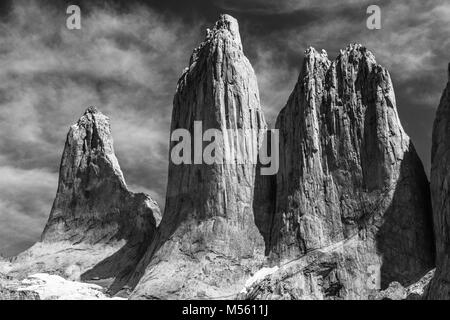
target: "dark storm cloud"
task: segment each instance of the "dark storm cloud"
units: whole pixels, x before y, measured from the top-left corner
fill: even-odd
[[[230,13],[239,20],[244,49],[257,74],[263,108],[269,121],[273,123],[279,111],[285,104],[298,76],[304,50],[309,46],[326,50],[332,60],[346,44],[356,42],[365,45],[376,55],[378,63],[388,68],[393,79],[399,112],[404,128],[412,138],[428,171],[432,123],[441,92],[447,79],[446,70],[450,49],[450,4],[445,0],[364,1],[348,0],[340,1],[286,0],[278,1],[196,0],[190,1],[168,0],[138,1],[61,1],[51,5],[43,1],[2,1],[0,7],[0,174],[0,250],[14,253],[38,239],[49,212],[56,189],[59,161],[69,125],[77,120],[87,106],[95,105],[111,118],[116,153],[128,184],[133,190],[148,192],[164,206],[167,171],[169,128],[173,95],[179,75],[188,62],[191,52],[203,38],[205,29],[214,23],[220,13]],[[65,28],[65,8],[75,2],[82,8],[82,31],[70,31]],[[382,30],[366,29],[368,4],[378,4],[382,11]]]

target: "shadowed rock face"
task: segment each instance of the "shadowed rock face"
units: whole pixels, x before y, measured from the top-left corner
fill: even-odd
[[[395,96],[388,71],[376,63],[373,54],[359,45],[350,45],[340,53],[335,61],[330,61],[324,51],[320,53],[312,48],[307,50],[299,79],[286,105],[277,119],[276,126],[280,131],[280,167],[273,192],[276,192],[275,215],[270,218],[271,212],[256,212],[259,221],[272,221],[270,237],[266,237],[267,251],[276,262],[302,258],[275,274],[284,280],[275,286],[294,289],[292,297],[321,299],[326,298],[367,298],[372,288],[385,287],[394,280],[406,286],[422,277],[434,264],[434,255],[429,186],[422,164],[401,125],[397,114]],[[372,280],[382,283],[369,284]]]
[[[201,298],[231,295],[239,292],[250,272],[263,256],[264,241],[254,222],[253,205],[254,182],[256,169],[254,164],[186,164],[176,165],[170,162],[165,213],[159,229],[158,239],[154,242],[130,283],[134,287],[140,281],[134,291],[133,297],[166,298]],[[260,106],[258,87],[253,69],[243,52],[237,21],[229,15],[222,15],[212,30],[208,29],[206,39],[192,54],[189,66],[179,80],[174,100],[171,129],[185,128],[193,134],[194,121],[202,121],[203,131],[212,128],[234,132],[240,129],[266,129],[266,124]],[[254,157],[263,138],[259,135],[246,135],[240,141],[229,134],[218,145],[227,149],[242,148],[244,159],[250,160]],[[177,143],[172,141],[171,149]]]
[[[95,108],[90,107],[68,133],[61,163],[58,188],[50,216],[42,236],[42,241],[16,258],[18,267],[22,266],[23,271],[50,272],[77,279],[81,273],[84,280],[92,278],[114,278],[124,273],[132,271],[152,239],[161,216],[158,204],[145,194],[134,194],[127,189],[121,170],[114,152],[109,119]]]
[[[450,107],[450,81],[449,81],[442,95],[434,123],[432,139],[432,152],[431,157],[432,163],[430,181],[435,233],[436,237],[437,267],[435,275],[430,287],[428,298],[433,299],[450,299],[450,205],[449,201],[450,197]],[[449,80],[450,78],[450,63],[449,65]]]

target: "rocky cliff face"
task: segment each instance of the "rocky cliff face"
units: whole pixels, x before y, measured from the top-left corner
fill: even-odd
[[[42,235],[42,242],[68,241],[75,243],[108,243],[123,239],[131,239],[135,242],[148,242],[152,236],[161,218],[157,204],[148,196],[144,194],[134,194],[128,190],[116,157],[114,152],[109,119],[95,108],[91,106],[75,125],[69,131],[61,163],[59,182],[57,193],[48,222]]]
[[[42,235],[42,241],[15,259],[16,269],[11,271],[26,273],[47,272],[59,274],[74,279],[104,278],[115,278],[132,271],[152,239],[161,217],[158,205],[146,194],[134,194],[128,190],[114,151],[109,119],[95,108],[89,107],[79,121],[70,128],[67,138],[62,158],[57,192],[48,222]]]
[[[431,157],[432,163],[430,181],[435,233],[436,239],[437,265],[435,276],[431,283],[429,291],[428,298],[433,299],[450,299],[450,205],[448,201],[450,188],[450,119],[450,82],[449,80],[441,98],[434,123],[432,139],[432,152]],[[450,64],[449,66],[449,79],[450,81]]]
[[[408,295],[421,296],[433,273],[427,273],[434,265],[434,240],[429,185],[419,158],[398,117],[394,92],[388,71],[376,62],[373,54],[360,45],[350,45],[332,62],[327,55],[312,48],[307,49],[299,79],[285,107],[278,116],[276,127],[279,131],[279,172],[274,176],[262,176],[256,163],[266,124],[260,105],[255,73],[243,52],[237,21],[228,15],[222,15],[193,54],[178,83],[173,105],[171,134],[179,133],[170,144],[169,172],[165,213],[162,219],[156,203],[145,194],[134,194],[128,190],[114,152],[108,118],[92,107],[71,127],[63,154],[57,195],[40,243],[0,268],[10,275],[26,276],[38,272],[51,273],[39,277],[69,285],[55,274],[74,280],[106,280],[112,294],[120,291],[137,299],[212,299],[216,298],[275,299],[402,299]],[[433,135],[433,152],[432,189],[438,258],[438,267],[430,292],[431,297],[448,298],[449,269],[446,213],[447,140],[449,97],[447,86],[439,108]],[[215,156],[225,156],[225,162],[204,160],[212,140],[215,144]],[[219,130],[221,137],[202,136],[211,129]],[[17,297],[13,286],[3,296]],[[183,159],[183,163],[174,162],[173,154]],[[231,161],[230,156],[240,157]]]
[[[239,129],[250,130],[265,129],[266,125],[260,106],[258,87],[253,69],[243,52],[237,21],[229,15],[222,15],[212,30],[208,29],[205,41],[193,52],[189,65],[179,80],[174,100],[171,131],[182,128],[187,129],[194,139],[194,121],[201,121],[203,132],[210,129],[228,130],[218,144],[220,151],[241,151],[244,162],[235,163],[194,164],[194,156],[190,157],[193,164],[175,164],[170,160],[167,191],[166,210],[159,229],[157,241],[153,243],[130,284],[133,288],[139,280],[133,294],[134,298],[203,298],[233,295],[241,289],[245,280],[263,257],[264,241],[254,222],[253,204],[255,165],[251,160],[255,157],[262,138],[259,134],[236,135]],[[195,141],[187,143],[194,150]],[[177,142],[171,142],[172,151]]]
[[[422,277],[434,264],[432,224],[428,182],[422,165],[409,138],[404,131],[398,117],[394,92],[388,71],[377,63],[372,53],[359,45],[351,45],[340,52],[336,60],[330,61],[324,51],[320,53],[311,48],[306,51],[302,70],[294,90],[277,120],[276,126],[280,131],[280,167],[273,192],[276,192],[276,206],[269,239],[266,244],[273,260],[284,265],[272,278],[272,284],[255,293],[255,297],[267,297],[267,292],[278,292],[278,296],[300,299],[368,298],[372,289],[387,287],[394,280],[406,286]],[[267,212],[257,212],[261,221],[270,221]]]

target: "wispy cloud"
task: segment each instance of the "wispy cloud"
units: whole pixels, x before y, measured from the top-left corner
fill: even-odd
[[[8,246],[8,252],[16,252],[37,239],[46,221],[55,192],[59,163],[69,125],[77,120],[88,106],[94,105],[111,118],[116,153],[129,186],[136,191],[148,192],[163,206],[167,177],[168,143],[172,101],[178,78],[186,65],[193,48],[203,39],[205,26],[210,24],[198,18],[201,12],[216,17],[222,10],[236,15],[240,21],[244,50],[253,65],[258,78],[261,100],[267,119],[273,123],[279,111],[285,104],[298,76],[304,50],[309,46],[327,50],[332,59],[347,43],[360,42],[374,52],[378,62],[388,68],[393,78],[399,111],[405,129],[411,136],[425,164],[429,168],[430,135],[436,107],[445,81],[450,49],[450,4],[445,0],[362,1],[352,0],[337,1],[295,0],[267,1],[207,0],[186,4],[175,3],[179,10],[165,11],[163,2],[159,2],[157,10],[136,0],[125,10],[118,10],[114,7],[92,5],[87,0],[82,7],[82,30],[67,30],[65,26],[65,9],[42,1],[13,1],[8,14],[2,16],[0,23],[0,235],[0,248]],[[378,4],[382,11],[382,30],[366,29],[366,9],[369,4]],[[167,0],[168,6],[174,6],[175,1]]]
[[[24,249],[34,243],[39,237],[42,231],[43,220],[45,224],[56,190],[57,180],[57,176],[53,173],[43,169],[20,169],[8,166],[2,166],[0,169],[0,188],[1,192],[0,201],[0,253],[7,255]]]
[[[147,191],[163,206],[167,171],[168,137],[173,96],[178,78],[188,61],[192,46],[202,36],[197,25],[186,26],[181,22],[159,14],[143,5],[135,5],[131,10],[119,12],[111,7],[82,6],[82,30],[68,30],[65,25],[66,12],[42,1],[14,1],[9,15],[0,24],[0,37],[2,44],[0,51],[0,134],[0,248],[8,247],[9,254],[23,248],[24,244],[37,240],[48,216],[57,185],[56,179],[65,138],[70,125],[76,121],[88,106],[94,105],[111,118],[116,152],[128,184],[137,191]]]

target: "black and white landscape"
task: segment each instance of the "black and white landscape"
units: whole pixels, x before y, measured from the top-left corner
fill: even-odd
[[[450,299],[450,192],[450,64],[450,3],[446,1],[340,1],[339,5],[320,1],[196,1],[193,5],[169,0],[163,2],[150,1],[78,2],[79,12],[66,10],[71,3],[50,4],[43,1],[5,1],[0,8],[0,300],[107,299],[213,299],[312,300]],[[367,8],[375,4],[380,14],[377,28],[370,28],[371,11]],[[221,153],[241,156],[240,161],[218,162]],[[79,27],[69,28],[74,14],[79,14]],[[206,137],[211,130],[223,132],[223,136]]]

